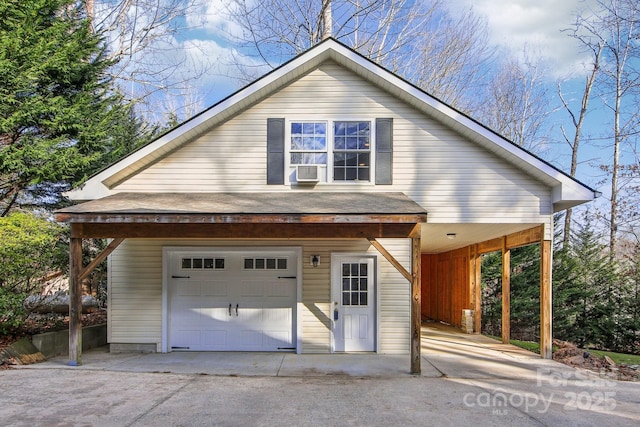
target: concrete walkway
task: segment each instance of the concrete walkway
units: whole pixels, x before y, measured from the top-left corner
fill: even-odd
[[[426,324],[423,328],[421,377],[409,375],[409,356],[373,355],[319,355],[227,353],[111,354],[104,349],[85,352],[81,367],[67,367],[65,356],[42,363],[0,372],[0,425],[244,425],[477,425],[640,425],[640,384],[619,382],[547,360],[521,349],[477,335],[465,335],[445,326]]]

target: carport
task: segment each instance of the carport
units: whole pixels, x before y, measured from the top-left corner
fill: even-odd
[[[71,227],[70,258],[70,285],[71,303],[70,310],[69,365],[82,364],[81,321],[82,280],[126,239],[144,238],[235,239],[367,239],[403,276],[411,287],[411,353],[410,372],[416,374],[421,372],[420,331],[421,311],[421,224],[426,222],[426,213],[422,207],[401,193],[335,193],[283,192],[273,193],[121,193],[56,211],[56,221],[69,223]],[[411,239],[411,267],[410,271],[394,258],[377,239],[402,238]],[[112,239],[105,250],[85,267],[82,262],[82,241],[94,238]]]

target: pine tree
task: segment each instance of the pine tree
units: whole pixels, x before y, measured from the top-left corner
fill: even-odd
[[[54,203],[60,200],[60,192],[79,182],[92,172],[102,167],[125,142],[137,140],[137,135],[124,135],[120,130],[131,122],[131,107],[122,104],[120,96],[112,90],[110,83],[105,77],[105,72],[110,63],[104,59],[102,40],[90,31],[89,24],[75,1],[67,0],[6,0],[0,3],[0,216],[5,216],[11,209],[21,205]]]
[[[510,309],[511,315],[511,337],[514,339],[539,342],[540,308],[540,246],[536,244],[516,248],[511,250],[511,305]]]
[[[602,236],[598,236],[590,220],[590,214],[586,211],[580,223],[576,224],[577,229],[572,236],[569,250],[558,253],[556,263],[559,267],[566,262],[565,271],[554,280],[555,290],[558,296],[554,298],[558,312],[554,318],[562,319],[555,329],[558,337],[573,342],[582,347],[589,346],[612,349],[617,347],[618,339],[616,314],[619,308],[619,292],[620,280],[617,264],[610,259],[606,245],[602,243]]]

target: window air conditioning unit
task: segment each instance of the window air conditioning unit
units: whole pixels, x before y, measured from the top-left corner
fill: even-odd
[[[319,173],[318,169],[319,169],[317,165],[297,165],[296,168],[296,178],[297,182],[302,183],[315,183],[319,182]]]

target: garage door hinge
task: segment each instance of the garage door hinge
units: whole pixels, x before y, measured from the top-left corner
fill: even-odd
[[[173,351],[174,349],[178,350],[182,349],[187,350],[191,348],[189,347],[177,347],[173,346],[171,347]]]
[[[174,279],[188,279],[191,277],[189,276],[184,276],[172,275],[171,277]]]
[[[297,279],[297,276],[279,276],[276,278],[281,279]]]

